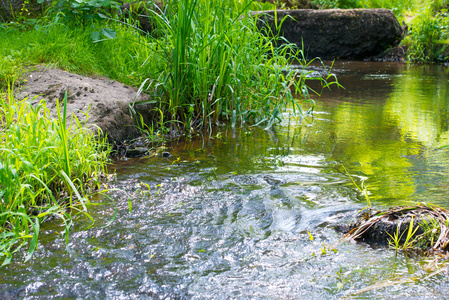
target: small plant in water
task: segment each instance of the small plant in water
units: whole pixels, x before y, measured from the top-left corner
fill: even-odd
[[[420,225],[422,228],[424,232],[423,234],[423,238],[417,240],[417,247],[425,249],[428,248],[432,248],[439,236],[441,231],[441,227],[438,221],[434,218],[430,216],[430,217],[422,219]],[[445,224],[446,228],[448,224]],[[447,223],[447,219],[446,222]]]
[[[372,204],[369,196],[369,192],[366,185],[365,184],[363,179],[359,188],[359,186],[358,186],[343,164],[341,164],[345,172],[349,177],[353,183],[356,187],[362,194],[364,196],[368,206],[371,210],[372,206]]]
[[[410,222],[404,242],[401,245],[401,241],[405,231],[401,234],[400,235],[400,231],[401,223],[398,224],[396,228],[396,232],[392,235],[391,234],[387,232],[387,234],[392,238],[388,241],[389,245],[397,251],[402,250],[408,250],[414,247],[414,245],[416,241],[416,239],[412,239],[415,234],[419,228],[419,225],[414,228],[414,220],[412,215]]]
[[[329,251],[331,251],[335,253],[339,252],[338,251],[335,247],[328,245],[324,242],[322,243],[322,247],[320,247],[321,255],[327,255]],[[314,240],[314,238],[312,234],[307,230],[307,233],[309,237],[309,239],[312,243]],[[312,253],[312,256],[315,256],[315,253]]]

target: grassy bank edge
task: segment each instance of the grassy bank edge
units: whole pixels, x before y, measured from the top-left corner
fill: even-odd
[[[40,224],[51,218],[59,218],[64,225],[64,232],[67,246],[69,231],[76,216],[82,215],[94,222],[88,211],[90,204],[89,197],[96,193],[104,193],[105,189],[101,184],[104,178],[110,149],[104,138],[99,138],[85,128],[80,120],[72,116],[70,124],[67,125],[66,96],[58,106],[59,117],[55,118],[51,116],[45,102],[33,103],[33,99],[26,98],[17,102],[11,88],[5,93],[0,93],[0,137],[2,144],[0,151],[0,254],[1,266],[9,264],[14,254],[24,247],[29,247],[25,261],[29,260],[37,249]]]

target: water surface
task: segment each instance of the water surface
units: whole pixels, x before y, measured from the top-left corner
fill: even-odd
[[[197,136],[193,140],[172,142],[166,149],[173,155],[169,158],[157,157],[131,159],[117,164],[115,185],[123,191],[111,193],[115,203],[94,207],[92,211],[97,222],[89,229],[89,222],[81,220],[71,234],[69,248],[66,252],[63,236],[54,234],[63,230],[58,223],[45,223],[38,253],[30,263],[15,262],[0,272],[0,298],[50,299],[292,299],[445,299],[449,287],[446,270],[436,275],[425,268],[426,258],[410,258],[385,247],[376,247],[361,243],[340,243],[342,235],[333,228],[336,224],[350,221],[356,212],[366,206],[366,202],[343,168],[343,164],[357,184],[366,183],[373,203],[377,208],[421,202],[430,202],[449,208],[447,192],[449,186],[448,165],[448,126],[448,70],[438,66],[408,67],[400,63],[336,62],[333,71],[345,88],[324,92],[311,118],[302,119],[285,114],[285,120],[270,131],[254,127],[224,129],[208,137]],[[117,207],[117,218],[109,227],[105,227]]]

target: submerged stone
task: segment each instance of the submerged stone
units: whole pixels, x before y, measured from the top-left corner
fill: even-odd
[[[297,10],[285,10],[256,12],[260,17],[257,25],[263,30],[268,27],[275,33],[275,21],[280,25],[280,33],[288,42],[293,43],[304,50],[304,54],[309,58],[319,57],[328,59],[339,58],[362,59],[381,54],[388,49],[399,44],[404,35],[405,29],[401,27],[398,21],[392,12],[386,9],[336,9],[322,10],[301,9]],[[279,44],[286,43],[281,38]]]
[[[128,149],[126,155],[128,157],[135,157],[142,156],[148,153],[149,152],[149,148],[147,147],[135,147]]]
[[[170,158],[172,156],[171,153],[168,152],[164,152],[160,155],[165,158]]]

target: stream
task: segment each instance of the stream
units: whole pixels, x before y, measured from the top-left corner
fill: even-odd
[[[408,256],[386,246],[369,245],[362,242],[341,242],[342,234],[333,228],[338,224],[351,222],[358,211],[367,206],[366,200],[350,178],[348,173],[359,187],[366,186],[375,209],[426,202],[449,208],[449,148],[443,147],[449,144],[449,67],[432,65],[412,66],[396,63],[336,61],[332,69],[344,89],[333,86],[317,100],[313,116],[302,119],[285,112],[283,121],[270,130],[257,127],[223,128],[209,137],[199,135],[189,140],[172,141],[165,146],[171,157],[154,156],[128,159],[115,164],[116,178],[111,184],[121,190],[110,192],[111,198],[94,199],[91,211],[95,224],[84,218],[77,219],[67,250],[60,221],[51,221],[42,225],[39,248],[32,260],[25,264],[18,254],[10,265],[0,270],[0,299],[342,299],[448,299],[449,281],[445,267],[429,269],[430,258]],[[108,224],[117,209],[116,220]],[[312,66],[318,73],[323,70],[318,66]]]

